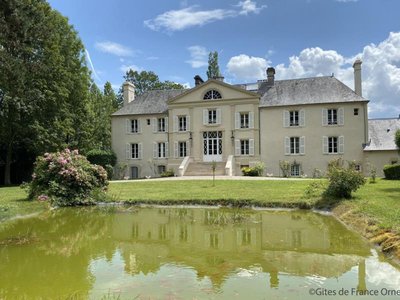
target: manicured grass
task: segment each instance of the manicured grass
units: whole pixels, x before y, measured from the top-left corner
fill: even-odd
[[[123,183],[110,183],[109,195],[113,201],[125,201],[133,203],[172,204],[197,204],[248,205],[294,207],[310,207],[314,202],[307,199],[302,199],[304,190],[311,181],[292,180],[288,181],[251,181],[229,180],[217,180],[214,187],[211,180],[201,180],[197,181],[193,180],[175,181],[147,181],[146,180]]]
[[[46,210],[46,203],[40,203],[37,201],[32,201],[26,200],[27,196],[25,191],[18,187],[0,187],[0,221],[14,217],[26,215]]]

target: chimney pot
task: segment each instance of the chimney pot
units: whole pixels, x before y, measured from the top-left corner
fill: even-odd
[[[266,72],[267,74],[267,82],[269,86],[273,86],[274,85],[274,81],[275,69],[273,67],[269,67]]]
[[[196,75],[194,78],[195,82],[195,86],[197,86],[205,82],[204,81],[199,75]]]
[[[124,106],[125,106],[131,102],[134,101],[135,97],[135,85],[132,83],[127,81],[123,83],[123,94]]]

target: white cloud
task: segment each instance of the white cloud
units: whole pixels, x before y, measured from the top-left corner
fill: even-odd
[[[189,50],[191,59],[185,62],[188,63],[193,67],[191,68],[198,68],[203,67],[208,65],[208,57],[209,53],[206,49],[205,47],[204,47],[196,45],[186,48]]]
[[[244,15],[248,15],[249,13],[253,13],[257,14],[260,13],[261,10],[267,7],[267,5],[263,5],[259,7],[257,7],[257,3],[253,1],[249,0],[244,0],[246,1],[240,1],[237,6],[239,6],[241,9],[242,10],[238,13]]]
[[[253,57],[243,54],[237,56],[231,57],[227,65],[228,72],[237,79],[247,81],[254,81],[265,77],[265,71],[267,66],[270,62],[263,58],[259,57]]]
[[[335,74],[335,76],[353,89],[354,85],[353,71],[352,64],[356,58],[360,58],[363,62],[362,67],[362,76],[363,96],[371,101],[369,106],[372,117],[393,116],[397,116],[400,112],[400,32],[391,32],[387,38],[377,45],[371,44],[364,47],[362,52],[358,53],[352,57],[346,57],[333,50],[324,50],[318,47],[304,49],[297,55],[290,57],[288,65],[280,64],[276,66],[276,75],[277,79],[285,79]]]
[[[143,69],[133,64],[129,65],[126,65],[124,64],[120,66],[120,72],[121,70],[124,74],[125,73],[131,69],[135,71],[141,72],[142,70],[143,72]]]
[[[145,20],[143,24],[154,31],[165,30],[170,32],[175,31],[179,31],[196,26],[202,26],[206,24],[232,17],[236,17],[240,15],[246,15],[250,13],[258,14],[258,13],[267,6],[263,5],[258,7],[256,2],[249,0],[239,2],[236,6],[241,10],[227,9],[199,10],[198,6],[185,7],[178,10],[171,10],[163,13],[157,16],[153,19]]]
[[[95,45],[96,49],[102,52],[109,53],[117,56],[124,57],[134,56],[134,52],[129,48],[118,43],[113,42],[109,41],[104,41],[106,42],[97,42]]]
[[[86,48],[85,51],[86,58],[89,64],[91,70],[96,80],[101,81],[101,79],[95,69],[92,61],[88,50]]]

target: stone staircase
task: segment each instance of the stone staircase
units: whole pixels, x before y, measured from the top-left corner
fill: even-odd
[[[212,162],[190,162],[186,171],[183,176],[211,176],[213,175],[212,168]],[[218,176],[225,175],[225,167],[226,163],[224,162],[219,162],[216,164],[215,175]]]

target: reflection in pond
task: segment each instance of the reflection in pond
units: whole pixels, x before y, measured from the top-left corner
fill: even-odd
[[[0,228],[0,299],[23,297],[29,298],[63,298],[71,296],[96,299],[109,294],[131,299],[188,298],[204,298],[243,299],[250,298],[260,299],[280,296],[289,299],[308,298],[310,288],[361,290],[386,288],[395,289],[400,286],[400,272],[377,256],[363,240],[331,217],[303,211],[263,211],[204,208],[117,208],[62,209],[47,213],[38,217],[10,222]],[[359,298],[347,295],[346,299]],[[390,295],[383,299],[391,299]]]

